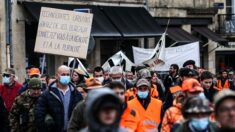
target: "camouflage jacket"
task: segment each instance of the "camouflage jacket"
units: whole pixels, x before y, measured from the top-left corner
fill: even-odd
[[[29,96],[28,91],[29,90],[27,90],[15,99],[14,103],[10,112],[9,117],[10,122],[11,132],[37,132],[36,128],[34,124],[34,112],[35,104],[37,100],[37,98],[33,98]]]

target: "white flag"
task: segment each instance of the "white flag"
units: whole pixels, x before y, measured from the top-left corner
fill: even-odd
[[[69,57],[68,61],[68,65],[69,67],[74,69],[78,69],[82,71],[87,75],[85,76],[89,76],[88,72],[79,59],[77,57],[76,59],[72,57]]]
[[[131,71],[131,70],[134,65],[134,63],[130,61],[126,55],[121,51],[118,52],[111,57],[104,63],[102,67],[105,71],[109,71],[111,67],[116,66],[122,66],[124,71]]]
[[[155,48],[154,47],[154,52],[152,52],[151,56],[144,62],[143,63],[143,64],[148,66],[149,67],[155,67],[157,65],[162,63],[163,65],[165,61],[165,39],[166,33],[163,33]]]

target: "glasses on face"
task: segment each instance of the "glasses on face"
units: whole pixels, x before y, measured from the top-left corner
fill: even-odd
[[[8,74],[3,74],[2,77],[10,77],[12,75]]]
[[[224,107],[219,109],[218,111],[223,114],[226,113],[233,112],[231,111],[235,112],[235,105],[231,106],[233,107]]]

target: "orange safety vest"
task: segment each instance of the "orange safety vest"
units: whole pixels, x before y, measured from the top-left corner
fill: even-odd
[[[151,97],[150,102],[146,110],[144,108],[137,98],[135,98],[132,100],[128,102],[129,107],[132,108],[137,111],[140,115],[140,116],[141,122],[140,120],[141,127],[139,127],[137,131],[139,132],[154,131],[158,131],[158,127],[161,121],[161,115],[162,101],[159,100]]]
[[[140,126],[140,116],[138,112],[131,108],[127,106],[127,107],[124,111],[121,117],[120,125],[122,128],[126,128],[127,129],[131,132],[136,132]]]
[[[183,116],[181,110],[181,104],[179,103],[177,103],[176,98],[173,102],[173,106],[166,110],[165,114],[164,115],[162,123],[161,132],[170,132],[171,130],[171,129],[176,122],[183,119]]]
[[[229,89],[230,87],[229,80],[226,80],[223,86],[222,85],[222,81],[221,80],[217,80],[217,89],[220,91],[224,89]]]
[[[128,89],[125,94],[125,97],[126,101],[129,101],[136,97],[137,91],[138,90],[134,87],[129,89]],[[157,90],[157,86],[153,84],[153,85],[150,89],[150,93],[151,97],[155,98],[159,98],[159,94]]]

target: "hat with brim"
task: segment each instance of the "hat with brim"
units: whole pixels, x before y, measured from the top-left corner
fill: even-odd
[[[235,101],[235,92],[231,90],[227,89],[223,90],[217,93],[214,97],[215,111],[217,111],[217,109],[222,102],[226,99],[234,99]]]
[[[29,72],[29,76],[38,75],[40,75],[40,70],[37,68],[31,68]]]

